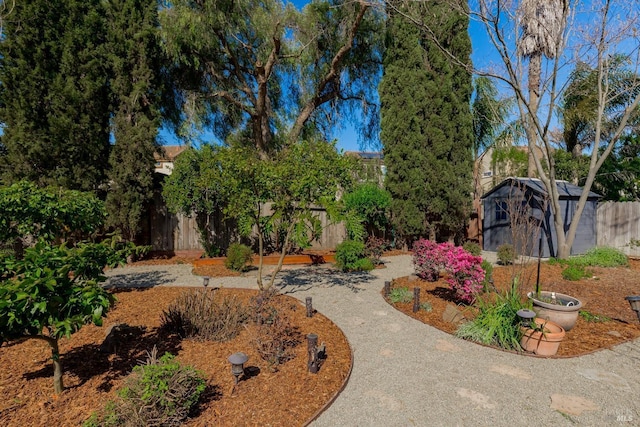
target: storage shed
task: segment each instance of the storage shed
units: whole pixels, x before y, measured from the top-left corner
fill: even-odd
[[[538,256],[538,248],[542,246],[542,257],[557,256],[557,237],[545,187],[539,179],[527,178],[507,178],[483,196],[483,249],[489,251],[497,251],[498,247],[505,243],[514,244],[511,224],[513,215],[523,218],[536,230],[527,230],[529,248],[519,248],[520,253]],[[596,245],[596,212],[597,204],[601,196],[589,191],[588,200],[581,216],[573,245],[570,254],[582,254]],[[582,189],[566,181],[557,181],[561,209],[565,230],[569,229]],[[521,246],[524,239],[520,238],[515,244]],[[516,233],[523,234],[522,227]],[[534,232],[539,238],[531,237]]]

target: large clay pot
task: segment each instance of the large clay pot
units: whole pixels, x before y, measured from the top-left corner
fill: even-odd
[[[539,300],[534,292],[528,292],[528,298],[533,302],[533,309],[540,318],[551,321],[560,325],[565,331],[569,331],[574,327],[578,317],[579,311],[582,307],[581,301],[573,297],[561,293],[546,291],[541,291]],[[561,304],[555,304],[547,301],[552,299],[552,296],[555,296],[555,300]]]
[[[544,332],[539,330],[522,327],[523,335],[521,339],[521,345],[524,350],[530,352],[543,356],[552,356],[557,353],[559,346],[565,335],[565,330],[559,325],[553,322],[539,318],[534,318],[535,323],[544,328]]]

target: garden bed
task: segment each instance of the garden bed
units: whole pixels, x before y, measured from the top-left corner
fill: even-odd
[[[104,327],[86,326],[68,339],[60,340],[66,390],[59,396],[53,396],[53,373],[48,346],[43,341],[33,340],[4,344],[0,350],[0,426],[25,426],[48,425],[62,426],[81,425],[93,412],[102,409],[121,386],[125,377],[137,363],[145,359],[146,352],[157,346],[159,355],[169,352],[176,355],[179,362],[193,366],[204,373],[208,386],[205,398],[198,413],[186,425],[200,426],[219,425],[223,426],[264,425],[267,421],[275,425],[302,425],[311,419],[341,390],[349,375],[352,362],[351,350],[344,334],[329,319],[317,313],[311,318],[306,318],[304,305],[294,298],[279,295],[291,321],[303,338],[309,333],[316,333],[326,345],[327,357],[317,374],[308,373],[306,340],[302,340],[295,348],[296,358],[282,365],[276,373],[258,355],[251,342],[251,329],[254,325],[248,324],[236,338],[225,343],[195,341],[161,333],[159,329],[161,312],[186,288],[157,288],[115,291],[118,301],[105,320]],[[116,348],[116,354],[99,353],[99,347],[105,336],[106,327],[117,322],[138,327],[139,333]],[[240,350],[250,356],[246,366],[252,374],[235,387],[227,357]],[[247,304],[257,291],[222,289],[217,291],[235,295]]]
[[[558,356],[568,357],[582,355],[640,337],[640,323],[635,312],[631,310],[625,296],[638,295],[640,279],[640,260],[630,260],[630,267],[604,268],[588,268],[594,273],[593,277],[576,281],[563,280],[561,273],[564,267],[560,265],[541,264],[541,289],[570,295],[581,300],[583,304],[583,310],[594,316],[604,316],[611,319],[605,322],[589,321],[583,316],[579,316],[576,326],[568,332],[559,349]],[[455,333],[457,325],[443,320],[443,313],[448,305],[456,306],[467,320],[472,319],[476,313],[473,307],[458,304],[455,298],[455,294],[444,279],[440,278],[437,282],[428,282],[410,275],[393,280],[392,288],[406,287],[412,291],[415,286],[421,288],[421,302],[428,302],[432,307],[432,311],[428,312],[423,310],[413,313],[413,303],[398,303],[393,305],[400,311],[423,322],[449,333]],[[504,290],[511,285],[512,267],[494,266],[493,275],[496,288]],[[528,284],[520,285],[520,292],[523,297],[535,287],[535,264],[530,264],[524,276],[529,277]]]

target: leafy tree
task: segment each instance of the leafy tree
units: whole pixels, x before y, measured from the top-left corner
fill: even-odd
[[[329,131],[336,117],[350,117],[360,120],[364,115],[350,107],[365,105],[364,118],[374,123],[377,117],[374,88],[379,75],[379,30],[383,24],[383,17],[369,3],[338,0],[321,0],[310,2],[301,12],[279,0],[256,1],[252,0],[201,2],[180,0],[171,2],[171,7],[163,9],[160,15],[167,52],[181,70],[179,84],[188,103],[188,112],[204,126],[208,126],[220,140],[227,141],[232,134],[243,143],[252,146],[263,160],[282,146]]]
[[[384,190],[374,183],[364,183],[359,185],[352,191],[344,195],[343,200],[345,210],[355,212],[363,223],[368,235],[374,235],[377,230],[384,230],[388,223],[388,218],[387,216],[388,210],[391,205],[391,196],[388,191]]]
[[[68,248],[64,246],[51,246],[41,241],[33,247],[26,249],[24,259],[20,260],[11,258],[5,259],[0,267],[2,275],[0,283],[0,345],[5,341],[28,338],[44,340],[51,348],[54,371],[54,388],[56,395],[63,391],[63,373],[58,343],[60,338],[69,336],[79,330],[84,324],[93,323],[100,326],[107,311],[114,300],[112,295],[98,285],[105,279],[101,271],[106,264],[109,253],[108,246],[97,244],[84,244],[74,248]]]
[[[0,43],[0,99],[0,121],[4,125],[1,143],[6,152],[2,159],[4,176],[10,183],[25,178],[43,185],[52,184],[70,189],[95,190],[104,182],[109,146],[109,94],[108,73],[103,48],[105,31],[101,2],[97,0],[36,0],[28,2],[16,2],[14,10],[4,20],[3,37]]]
[[[113,100],[112,130],[115,143],[110,153],[109,188],[105,205],[109,213],[108,224],[119,228],[126,239],[133,241],[140,227],[140,221],[147,203],[153,195],[154,152],[159,151],[156,139],[161,120],[163,59],[160,45],[157,0],[112,0],[105,3],[106,12],[108,57],[112,75],[110,82]]]
[[[42,189],[27,181],[21,181],[10,186],[0,187],[0,242],[12,242],[18,239],[22,244],[28,239],[43,239],[49,242],[59,239],[67,239],[72,237],[76,240],[85,238],[103,225],[105,218],[104,204],[92,194],[71,190]],[[22,249],[18,248],[18,257]]]
[[[383,77],[379,94],[382,102],[381,126],[387,172],[385,185],[392,196],[392,215],[396,231],[408,241],[428,233],[432,238],[451,239],[462,231],[469,212],[470,202],[472,163],[472,117],[469,109],[472,85],[471,76],[466,69],[451,61],[441,51],[439,46],[451,51],[468,63],[471,47],[467,32],[468,18],[444,4],[428,3],[407,3],[398,10],[390,8]],[[435,43],[401,14],[409,11],[433,22]]]
[[[603,200],[622,201],[640,201],[640,135],[622,137],[621,143],[604,162],[597,175],[593,186],[595,191],[603,196]]]
[[[334,144],[318,141],[304,141],[279,151],[273,159],[261,159],[254,149],[245,147],[233,147],[221,149],[221,187],[226,194],[224,211],[227,216],[237,219],[242,233],[248,236],[254,228],[257,235],[259,259],[257,281],[260,289],[272,287],[277,273],[281,270],[284,257],[292,245],[306,246],[321,234],[320,221],[313,215],[312,207],[317,206],[325,207],[329,213],[338,211],[336,197],[339,190],[349,190],[352,184],[353,159],[337,153]],[[264,244],[269,232],[278,228],[278,224],[283,226],[283,236],[279,261],[268,283],[264,285],[262,279]]]
[[[192,148],[186,150],[176,159],[172,174],[165,179],[163,186],[163,196],[171,212],[195,216],[200,236],[200,241],[208,256],[216,255],[217,245],[217,231],[213,229],[212,216],[222,216],[222,210],[226,205],[226,201],[222,186],[224,182],[221,177],[220,160],[220,147],[206,144],[198,149]]]

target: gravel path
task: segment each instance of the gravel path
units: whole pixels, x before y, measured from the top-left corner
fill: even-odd
[[[375,270],[370,274],[342,274],[325,267],[290,268],[280,273],[278,282],[281,291],[302,300],[311,295],[315,308],[333,320],[346,333],[354,352],[354,365],[351,377],[343,393],[311,426],[327,426],[557,426],[570,425],[593,426],[640,426],[640,340],[577,358],[547,359],[520,356],[466,342],[408,317],[388,305],[379,294],[385,280],[413,273],[410,256],[398,256],[385,259],[388,268]],[[197,286],[202,284],[202,278],[191,275],[191,265],[163,265],[157,266],[128,267],[109,271],[111,285],[146,286],[150,285]],[[255,288],[255,277],[211,278],[211,286]],[[316,331],[321,342],[323,331]]]

